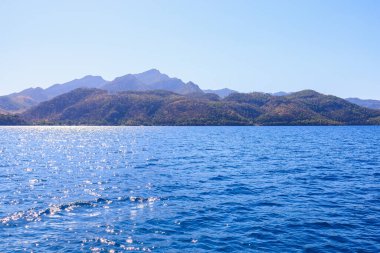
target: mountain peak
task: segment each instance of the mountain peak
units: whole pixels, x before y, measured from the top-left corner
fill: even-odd
[[[102,78],[104,77],[91,75],[87,75],[85,76],[84,77],[79,79],[80,80],[99,80],[106,81]]]
[[[170,78],[168,75],[164,74],[162,74],[159,70],[155,69],[151,69],[149,70],[138,74],[134,74],[135,77],[143,83],[147,85],[151,85],[155,83],[169,80]]]
[[[127,74],[119,77],[117,77],[111,82],[115,81],[126,80],[134,80],[136,79],[135,75],[131,74]]]
[[[157,69],[154,68],[150,69],[144,72],[140,73],[141,74],[161,74],[161,72]]]
[[[324,95],[316,91],[309,89],[305,89],[307,90],[303,90],[296,92],[291,93],[285,96],[292,97],[316,97]]]

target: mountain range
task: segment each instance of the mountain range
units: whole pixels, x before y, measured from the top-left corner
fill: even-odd
[[[194,93],[185,95],[162,90],[158,91],[132,91],[116,93],[112,93],[99,89],[77,89],[45,102],[24,112],[21,116],[24,120],[38,124],[71,125],[357,125],[380,124],[380,110],[374,110],[358,106],[338,97],[324,95],[311,90],[306,90],[283,96],[275,96],[263,93],[233,93],[223,99],[214,94],[206,93]]]
[[[29,88],[22,91],[5,96],[0,96],[0,113],[20,113],[42,102],[79,88],[96,88],[105,90],[114,93],[125,91],[138,91],[165,90],[180,94],[203,93],[212,93],[224,98],[233,93],[237,93],[237,91],[226,88],[217,90],[201,90],[198,85],[192,82],[184,83],[181,79],[169,77],[154,68],[145,72],[137,74],[129,74],[116,78],[111,81],[106,81],[100,76],[92,76],[90,75],[61,84],[55,84],[45,89],[39,87],[35,88]],[[356,98],[347,98],[346,100],[352,103],[365,107],[373,109],[380,109],[380,101],[374,100],[367,100]],[[270,93],[275,96],[284,96],[292,93],[282,92]]]
[[[364,107],[372,109],[380,109],[380,101],[378,100],[365,99],[355,98],[348,98],[344,99],[351,103]],[[290,92],[286,92],[280,91],[282,92],[271,93],[272,95],[277,96],[284,96],[289,95],[292,93]]]
[[[365,99],[353,98],[347,98],[346,100],[350,102],[358,105],[364,107],[374,109],[380,109],[380,101],[378,100]]]
[[[185,83],[181,80],[177,78],[172,78],[165,74],[160,73],[157,69],[152,69],[139,74],[129,74],[116,78],[112,81],[105,81],[102,77],[89,75],[80,79],[76,79],[66,83],[53,85],[47,89],[39,88],[31,88],[5,96],[0,96],[0,111],[14,113],[21,112],[44,101],[46,101],[63,94],[79,88],[96,88],[105,90],[114,93],[125,91],[138,91],[161,90],[171,91],[180,94],[203,92],[197,85],[191,82]]]
[[[329,96],[310,90],[291,93],[281,92],[271,94],[258,92],[248,93],[241,93],[227,88],[218,90],[201,90],[198,85],[191,82],[186,83],[177,78],[173,78],[153,69],[139,74],[129,74],[107,81],[99,76],[88,76],[61,84],[56,84],[46,89],[40,88],[31,88],[5,96],[0,97],[0,125],[9,124],[58,124],[123,125],[336,125],[359,124],[380,124],[380,113],[377,101],[370,100],[350,99],[345,100],[334,96]]]

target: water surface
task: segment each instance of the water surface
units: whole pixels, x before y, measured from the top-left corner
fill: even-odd
[[[0,252],[32,251],[37,252],[120,252],[135,251],[158,252],[380,252],[380,127],[1,127],[0,135]]]

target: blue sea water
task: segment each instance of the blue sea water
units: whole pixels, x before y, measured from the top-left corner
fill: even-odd
[[[0,135],[0,252],[126,252],[130,251],[161,252],[380,252],[380,127],[1,127]]]

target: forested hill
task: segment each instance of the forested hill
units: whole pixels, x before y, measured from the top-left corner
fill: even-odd
[[[275,96],[263,93],[233,93],[223,99],[214,94],[197,93],[182,95],[166,91],[151,91],[139,92],[133,91],[117,93],[116,94],[97,89],[78,89],[39,104],[23,113],[21,117],[34,124],[98,125],[355,125],[380,124],[380,111],[361,107],[334,96],[324,95],[311,90],[306,90],[283,96]]]
[[[0,126],[20,125],[25,125],[26,123],[25,121],[18,116],[14,115],[0,114]]]

